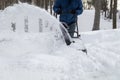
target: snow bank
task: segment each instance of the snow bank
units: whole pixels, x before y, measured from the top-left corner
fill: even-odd
[[[15,4],[14,6],[10,6],[8,7],[0,13],[0,22],[1,20],[0,27],[0,73],[0,80],[46,80],[50,80],[63,78],[64,79],[68,78],[68,76],[66,75],[69,69],[69,68],[66,67],[69,66],[68,60],[66,58],[58,56],[55,56],[56,49],[60,48],[62,46],[66,46],[63,44],[65,44],[63,39],[62,34],[59,28],[60,22],[57,20],[44,10],[35,6],[24,3],[19,3],[21,4]],[[15,31],[12,30],[11,23],[15,23],[16,29]],[[28,32],[25,32],[25,29],[24,31],[26,24],[28,27]],[[25,23],[25,19],[29,20]],[[38,30],[41,29],[40,31]]]
[[[12,22],[16,23],[16,30],[17,32],[20,31],[22,32],[23,31],[24,33],[25,21],[23,20],[28,19],[28,24],[29,32],[39,32],[39,25],[40,27],[39,23],[39,19],[41,19],[42,20],[41,25],[41,26],[43,29],[43,31],[47,31],[45,30],[49,31],[49,29],[58,29],[58,27],[59,21],[57,20],[47,12],[45,10],[35,6],[27,4],[28,3],[22,3],[18,4],[13,5],[15,6],[11,6],[7,7],[4,11],[3,10],[0,16],[1,17],[0,22],[1,20],[0,28],[11,29],[11,24]]]
[[[119,35],[120,29],[115,29],[117,30],[103,30],[91,32],[82,33],[82,39],[85,44],[85,46],[86,46],[89,53],[88,54],[89,58],[96,64],[97,70],[101,70],[101,74],[99,74],[99,76],[101,75],[101,77],[99,77],[95,80],[107,79],[105,80],[119,80],[120,70],[119,71],[120,65],[120,33]]]
[[[108,42],[116,41],[120,40],[120,34],[119,36],[120,29],[116,29],[112,30],[113,29],[109,30],[105,30],[95,31],[91,31],[82,33],[82,38],[85,43],[94,43],[98,42],[98,43],[102,42],[106,42],[110,41]],[[117,37],[116,38],[116,36],[117,36]]]
[[[1,17],[0,20],[1,24],[0,22],[0,29],[1,35],[6,34],[4,37],[4,39],[8,38],[8,35],[11,36],[10,39],[14,39],[14,37],[18,37],[20,38],[19,40],[23,39],[25,37],[35,38],[35,35],[36,37],[37,35],[40,40],[39,41],[39,45],[42,45],[43,48],[44,44],[45,46],[46,44],[45,49],[46,47],[52,49],[56,48],[56,44],[57,46],[64,43],[64,41],[62,37],[62,34],[59,27],[60,24],[58,20],[56,19],[43,9],[40,8],[32,5],[30,5],[26,3],[22,3],[18,4],[13,5],[15,6],[10,6],[6,8],[6,9],[1,12],[0,17]],[[13,26],[15,26],[15,35],[13,32]],[[25,33],[26,27],[28,31],[28,33]],[[15,23],[15,25],[11,25],[13,24]],[[3,39],[2,36],[1,39]],[[34,37],[32,37],[33,35]],[[41,48],[40,46],[39,48]],[[48,50],[47,48],[46,50]]]

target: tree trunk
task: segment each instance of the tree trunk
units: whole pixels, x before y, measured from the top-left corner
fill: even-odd
[[[116,29],[117,27],[117,0],[114,0],[114,4],[113,11],[113,29]]]
[[[49,11],[48,10],[48,4],[49,0],[45,0],[45,10]]]
[[[100,28],[99,29],[100,25],[100,16],[101,4],[101,0],[95,0],[95,5],[94,3],[95,8],[95,12],[94,23],[92,31],[93,30],[99,30]]]
[[[109,18],[112,19],[113,7],[113,0],[111,0],[110,3],[110,11]]]
[[[50,12],[52,15],[52,8],[53,2],[54,1],[50,0]]]

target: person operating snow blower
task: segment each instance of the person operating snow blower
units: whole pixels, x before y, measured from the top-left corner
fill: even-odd
[[[66,43],[68,45],[72,44],[71,43],[71,41],[69,36],[70,35],[73,39],[74,37],[75,30],[77,27],[77,37],[78,35],[79,30],[78,32],[77,17],[78,15],[82,14],[83,10],[83,8],[82,1],[80,0],[55,0],[54,4],[53,9],[55,13],[60,15],[59,19],[61,23],[62,23],[64,27],[62,27],[60,26],[61,29]],[[87,55],[87,49],[85,48],[81,49],[80,50],[86,53]],[[67,36],[67,32],[70,34],[68,35]],[[64,29],[65,27],[66,29]],[[67,29],[67,31],[65,30]]]
[[[53,9],[55,13],[60,15],[60,19],[59,17],[60,22],[65,24],[65,22],[68,26],[67,31],[68,29],[68,32],[73,39],[74,36],[75,28],[78,27],[77,24],[77,16],[81,14],[82,14],[83,10],[83,8],[82,1],[80,0],[55,0],[55,2],[53,8]]]

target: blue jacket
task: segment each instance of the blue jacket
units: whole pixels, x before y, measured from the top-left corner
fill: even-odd
[[[77,16],[81,14],[83,12],[83,8],[81,7],[83,7],[82,2],[81,0],[55,0],[55,2],[53,8],[53,9],[55,13],[62,12],[60,15],[60,21],[62,22],[66,22],[68,25],[76,22],[77,20]],[[75,14],[72,14],[71,11],[74,10],[75,12]],[[70,1],[72,2],[69,2]]]

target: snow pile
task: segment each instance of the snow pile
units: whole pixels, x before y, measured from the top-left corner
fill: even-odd
[[[0,24],[0,28],[2,28],[9,29],[9,31],[11,27],[11,23],[14,23],[12,22],[16,23],[16,31],[18,32],[22,31],[20,32],[24,32],[25,23],[25,19],[28,19],[28,28],[29,30],[27,31],[32,32],[39,32],[39,27],[40,25],[43,29],[43,31],[47,31],[47,32],[51,29],[58,29],[58,24],[59,24],[58,20],[57,20],[53,17],[47,12],[45,10],[35,6],[24,3],[19,3],[21,4],[15,4],[14,6],[10,6],[8,7],[3,11],[2,12],[0,16],[1,17],[0,21],[3,23]],[[41,20],[41,24],[38,23],[40,23],[39,21]]]
[[[47,48],[45,47],[49,48],[44,51],[47,51],[49,49],[53,49],[57,47],[55,46],[59,46],[59,45],[64,43],[64,41],[62,37],[62,34],[59,27],[60,24],[58,20],[57,20],[47,12],[44,10],[38,7],[31,5],[30,5],[26,3],[21,3],[19,4],[15,4],[14,6],[10,6],[5,9],[5,10],[1,12],[0,17],[1,17],[0,20],[1,24],[0,22],[0,32],[1,32],[0,34],[3,35],[5,33],[7,36],[5,37],[4,35],[4,39],[8,38],[17,40],[18,39],[22,40],[22,39],[26,38],[28,39],[32,38],[30,39],[35,39],[36,37],[40,39],[42,39],[37,41],[41,42],[38,44],[43,46],[42,47],[46,46],[44,47]],[[13,32],[13,27],[15,27],[15,35]],[[24,33],[26,32],[26,26],[27,28],[28,33]],[[8,37],[9,34],[10,37]],[[17,39],[15,39],[16,38],[17,36]],[[40,46],[39,48],[41,48]],[[15,25],[12,25],[13,24]]]
[[[0,80],[46,80],[58,80],[60,79],[65,80],[69,80],[70,76],[69,74],[70,70],[69,65],[70,67],[69,60],[65,58],[67,57],[62,56],[59,55],[59,48],[64,47],[66,47],[63,39],[62,36],[61,32],[59,28],[60,23],[57,20],[44,10],[39,8],[32,5],[29,5],[25,3],[21,3],[13,6],[8,7],[3,11],[0,14],[0,22],[1,20],[0,27],[0,73]],[[24,29],[25,29],[25,19],[28,19],[27,26],[28,24],[28,32],[26,33]],[[15,32],[13,31],[12,30],[11,23],[15,23],[16,24],[16,28]],[[41,32],[39,32],[39,27],[43,28]],[[40,24],[39,25],[39,21],[40,19],[42,23]],[[65,54],[62,52],[60,51],[60,54]],[[72,49],[71,52],[73,52]],[[57,51],[58,49],[58,52],[55,51]]]
[[[60,23],[57,20],[44,10],[39,8],[35,6],[24,3],[19,3],[21,4],[15,4],[14,6],[10,6],[0,13],[0,22],[1,20],[0,27],[0,73],[0,80],[46,80],[50,80],[64,78],[69,78],[67,77],[68,76],[64,77],[70,69],[65,66],[69,66],[68,60],[63,57],[57,56],[55,56],[56,49],[60,48],[61,46],[65,46],[64,40],[63,39],[62,34],[59,28]],[[16,26],[15,32],[13,31],[11,26],[13,22],[14,24],[15,22],[15,28]],[[25,29],[24,31],[26,25],[28,26],[28,31],[26,34]],[[25,23],[25,19],[29,20]],[[41,29],[40,31],[38,30]]]

